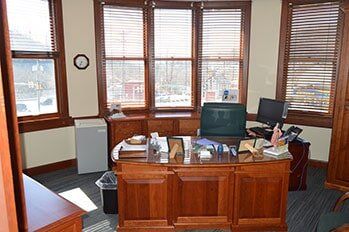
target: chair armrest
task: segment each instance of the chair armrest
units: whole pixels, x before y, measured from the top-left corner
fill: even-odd
[[[335,232],[347,232],[349,229],[349,224],[345,224],[343,225],[338,228],[333,231]]]
[[[343,204],[345,200],[349,199],[349,192],[346,193],[340,197],[337,201],[335,206],[333,210],[334,212],[338,212]]]

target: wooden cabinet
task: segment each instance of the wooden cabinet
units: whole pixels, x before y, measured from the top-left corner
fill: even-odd
[[[336,97],[334,111],[333,125],[330,155],[326,186],[330,188],[333,188],[345,191],[349,191],[349,115],[349,60],[348,56],[349,52],[349,1],[344,1],[344,6],[342,9],[344,13],[343,16],[344,17],[343,38],[342,44],[339,70],[336,93]]]
[[[200,120],[198,119],[182,119],[180,120],[179,121],[179,133],[177,134],[182,135],[195,136],[197,135],[197,131],[200,127]]]
[[[173,205],[174,209],[173,214],[173,219],[175,227],[185,229],[187,224],[195,225],[200,228],[205,225],[211,228],[218,228],[222,226],[227,227],[231,222],[231,218],[232,206],[229,195],[232,191],[233,183],[234,179],[229,176],[233,174],[233,168],[182,168],[178,169],[174,169],[175,175],[173,189]],[[210,226],[206,224],[210,221]]]
[[[298,138],[290,143],[289,144],[289,151],[292,155],[293,156],[293,160],[291,162],[291,171],[290,178],[289,191],[293,191],[306,190],[307,186],[306,182],[307,180],[307,168],[309,153],[310,143],[300,138]]]
[[[244,167],[244,166],[238,168],[236,172],[235,182],[234,205],[234,219],[233,228],[239,228],[241,229],[247,227],[256,229],[261,226],[266,228],[275,226],[282,230],[287,230],[287,226],[285,222],[286,216],[286,201],[281,200],[287,198],[288,186],[288,174],[286,170],[290,170],[288,165],[284,163],[282,164],[273,164],[255,167],[254,165]]]
[[[121,141],[126,138],[132,137],[134,135],[139,134],[143,134],[144,132],[144,125],[143,127],[144,122],[141,120],[129,120],[125,121],[120,121],[120,123],[119,123],[115,121],[109,123],[108,126],[109,143],[109,147],[113,147],[119,143]]]
[[[153,229],[158,228],[166,229],[167,227],[171,227],[169,218],[170,218],[169,206],[171,198],[171,187],[169,183],[170,181],[172,172],[168,172],[166,167],[145,165],[122,164],[117,168],[118,188],[119,223],[117,231],[123,231],[126,227],[126,231],[133,230],[137,231],[143,228]]]
[[[116,119],[112,119],[106,118],[108,125],[108,146],[110,151],[120,142],[124,139],[128,138],[136,134],[141,134],[149,136],[151,132],[158,132],[160,136],[171,136],[175,135],[190,136],[194,136],[197,134],[197,130],[200,126],[200,116],[196,113],[184,113],[179,112],[175,113],[150,114],[136,115],[130,115],[125,118]]]
[[[234,231],[275,231],[287,231],[286,214],[290,160],[279,160],[272,162],[268,162],[244,164],[228,163],[221,165],[182,165],[174,164],[140,163],[131,160],[117,162],[116,172],[118,180],[119,223],[118,231],[172,231],[184,229],[206,229],[213,228],[230,229]]]
[[[175,131],[174,130],[174,120],[168,119],[151,119],[147,121],[148,125],[148,133],[146,134],[149,134],[153,132],[158,132],[159,134],[159,136],[169,136],[174,135]]]

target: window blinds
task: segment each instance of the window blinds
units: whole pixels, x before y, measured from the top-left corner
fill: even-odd
[[[285,64],[283,75],[283,92],[286,101],[290,102],[290,109],[296,111],[318,113],[328,115],[332,115],[332,108],[334,97],[335,82],[337,74],[337,69],[338,49],[340,38],[340,24],[339,2],[324,2],[326,3],[304,4],[291,4],[290,6],[286,41],[285,58]]]
[[[154,70],[155,76],[155,107],[193,107],[192,86],[192,9],[164,9],[156,8],[154,11],[154,46],[155,66]]]
[[[205,9],[202,13],[202,36],[200,41],[202,45],[201,68],[201,75],[202,79],[201,88],[201,103],[221,101],[223,92],[225,89],[234,90],[238,96],[240,78],[242,78],[242,74],[241,72],[243,61],[242,47],[243,37],[242,31],[243,23],[243,15],[241,9]]]
[[[192,11],[187,9],[154,9],[154,32],[155,58],[191,58],[192,36]]]
[[[144,39],[143,8],[123,7],[108,5],[104,5],[103,9],[104,41],[104,57],[105,61],[102,65],[106,76],[107,96],[107,104],[114,103],[121,103],[123,107],[145,107],[145,93],[144,47]]]
[[[11,46],[11,50],[16,51],[55,51],[54,28],[54,20],[50,14],[51,8],[49,0],[17,0],[15,1],[8,1],[8,16]]]

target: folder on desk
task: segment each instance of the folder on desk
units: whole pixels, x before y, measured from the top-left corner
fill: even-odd
[[[147,144],[137,145],[131,145],[123,141],[121,147],[119,151],[119,158],[146,158],[147,156]]]

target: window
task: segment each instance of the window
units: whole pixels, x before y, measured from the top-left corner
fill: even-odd
[[[99,90],[100,115],[104,116],[111,103],[121,103],[122,108],[127,112],[144,112],[180,110],[197,111],[203,102],[214,101],[221,101],[223,90],[228,89],[234,91],[239,102],[246,103],[247,86],[250,16],[251,1],[206,2],[168,1],[124,1],[116,0],[103,2],[95,0],[95,11],[98,82]]]
[[[203,10],[202,29],[202,66],[201,103],[208,102],[218,102],[222,101],[223,90],[229,90],[236,95],[238,100],[239,97],[240,81],[243,77],[241,70],[244,63],[241,48],[243,48],[242,43],[242,22],[243,18],[241,9],[209,9]]]
[[[105,64],[107,95],[107,103],[121,103],[123,107],[145,107],[145,79],[143,37],[143,12],[142,8],[115,7],[106,5],[103,12],[104,16],[104,38]]]
[[[68,116],[64,62],[64,53],[61,51],[64,47],[62,39],[63,36],[56,37],[57,32],[62,30],[62,26],[59,20],[61,16],[60,11],[61,3],[57,0],[9,0],[7,3],[11,48],[12,52],[15,88],[16,106],[20,124],[29,121],[32,123],[36,120],[51,119],[57,121],[57,119],[67,120]],[[61,122],[61,126],[66,124]]]
[[[285,1],[284,4],[287,4],[287,19],[282,19],[287,22],[285,32],[280,36],[285,36],[280,40],[285,40],[281,46],[280,51],[284,51],[282,60],[280,62],[278,81],[278,90],[277,94],[278,98],[286,100],[290,103],[290,114],[298,115],[313,116],[328,118],[327,123],[320,122],[319,126],[324,125],[331,125],[330,121],[333,113],[333,104],[335,92],[335,87],[337,75],[338,51],[340,41],[341,23],[341,17],[339,9],[340,5],[338,1],[332,1],[326,2],[322,1],[309,3],[294,3]],[[308,121],[314,122],[314,118],[310,118]],[[303,117],[303,123],[307,121]]]
[[[192,73],[191,75],[192,61],[192,10],[188,9],[154,9],[154,26],[155,34],[154,38],[155,48],[155,107],[188,107],[192,106]]]

